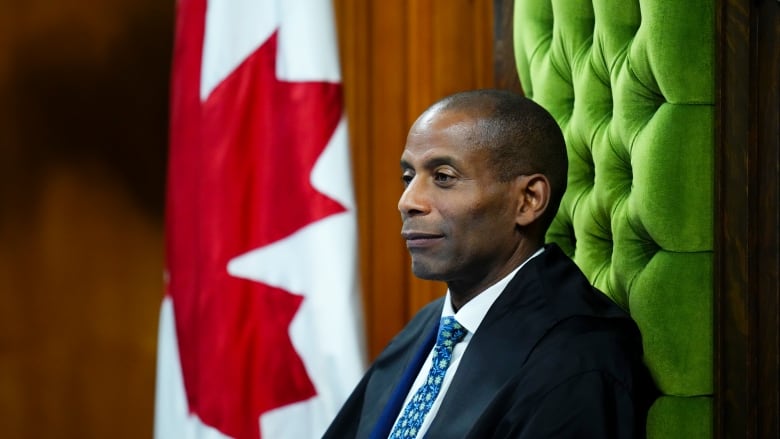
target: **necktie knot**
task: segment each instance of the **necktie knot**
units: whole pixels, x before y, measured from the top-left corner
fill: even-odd
[[[467,332],[465,328],[456,321],[454,317],[449,316],[441,319],[439,332],[436,345],[446,347],[451,349],[454,345],[463,340]]]

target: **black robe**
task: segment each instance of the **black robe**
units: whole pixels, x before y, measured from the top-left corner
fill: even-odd
[[[647,410],[657,394],[643,362],[640,334],[634,322],[606,296],[591,286],[576,265],[555,245],[549,245],[541,255],[531,260],[518,272],[492,306],[471,340],[426,437],[431,438],[627,438],[644,437]],[[440,299],[424,307],[381,353],[342,408],[325,434],[325,438],[368,438],[407,367],[438,324],[444,300]],[[407,388],[396,393],[406,394]]]

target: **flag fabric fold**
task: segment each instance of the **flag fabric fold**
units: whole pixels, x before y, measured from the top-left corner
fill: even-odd
[[[179,0],[177,10],[171,96],[169,175],[166,214],[166,293],[160,313],[155,438],[319,438],[363,372],[364,358],[356,258],[356,218],[331,1],[233,0]]]

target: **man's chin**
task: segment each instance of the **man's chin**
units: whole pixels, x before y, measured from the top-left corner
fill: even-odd
[[[442,270],[434,268],[430,264],[426,264],[421,262],[417,262],[413,260],[411,268],[414,275],[420,279],[425,280],[440,281],[444,281],[444,276]]]

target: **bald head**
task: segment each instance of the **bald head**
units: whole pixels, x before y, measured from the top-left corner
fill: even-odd
[[[473,90],[459,93],[446,97],[433,105],[421,115],[420,119],[424,119],[433,113],[446,112],[455,112],[460,113],[474,120],[473,129],[465,140],[475,147],[490,151],[491,165],[495,171],[495,177],[501,181],[508,181],[520,175],[543,174],[550,181],[551,195],[547,210],[541,220],[544,231],[549,226],[557,210],[566,187],[568,164],[564,139],[559,126],[552,116],[540,105],[518,94],[503,90]]]

